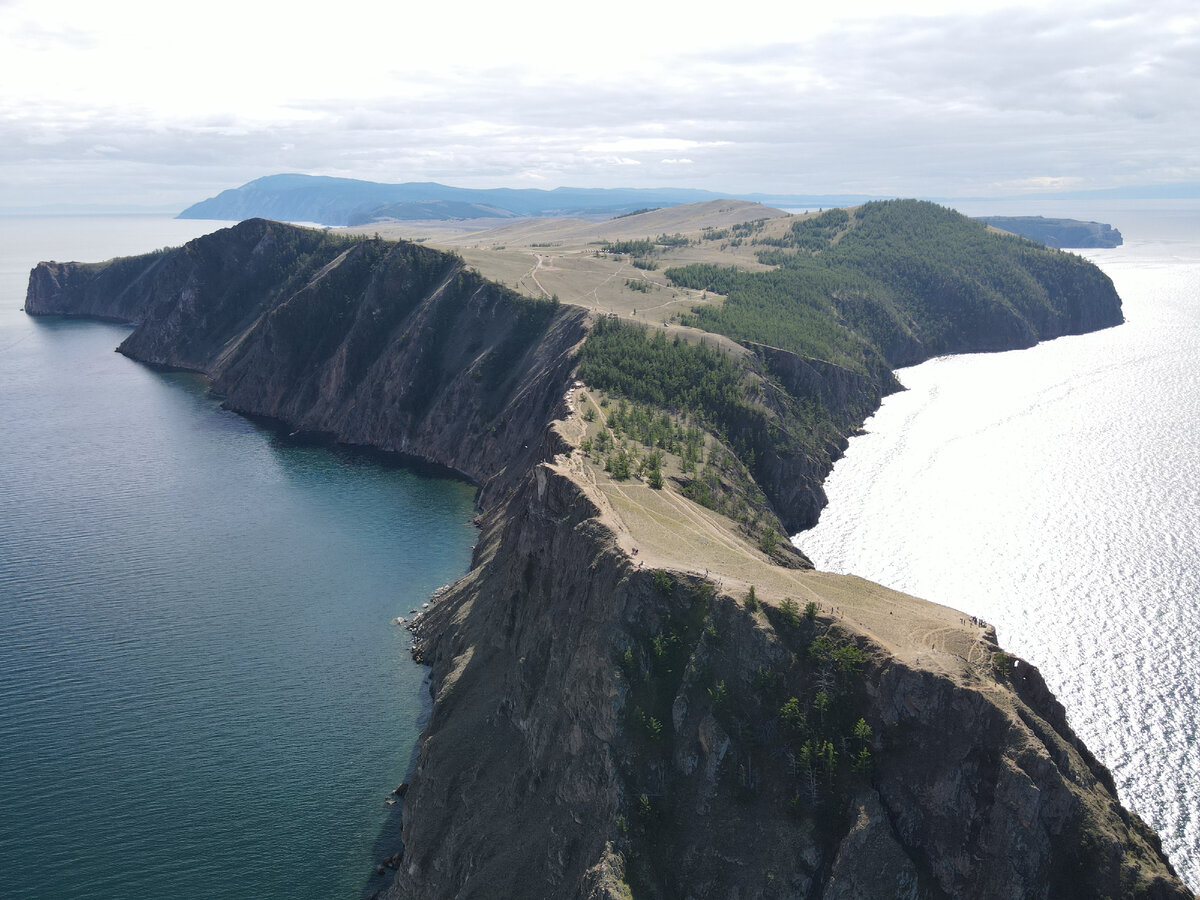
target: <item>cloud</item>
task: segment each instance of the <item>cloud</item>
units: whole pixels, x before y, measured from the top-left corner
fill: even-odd
[[[44,95],[0,87],[0,179],[54,192],[52,172],[79,191],[83,182],[66,174],[74,162],[93,174],[113,165],[89,190],[127,196],[152,172],[157,186],[174,179],[185,202],[273,171],[305,171],[389,181],[436,180],[477,187],[525,181],[590,186],[679,184],[725,191],[832,192],[946,196],[1065,187],[1102,187],[1160,179],[1200,180],[1200,123],[1190,110],[1200,91],[1200,22],[1187,4],[1166,0],[1149,10],[1124,0],[1095,7],[1026,8],[930,15],[888,15],[834,22],[817,34],[781,26],[767,42],[741,41],[725,50],[663,43],[655,54],[610,67],[603,78],[569,60],[549,70],[495,55],[470,64],[462,54],[447,55],[445,65],[418,70],[401,48],[370,79],[326,65],[316,78],[286,76],[296,68],[255,59],[255,71],[279,71],[267,79],[227,80],[210,65],[203,80],[186,63],[155,75],[201,83],[205,90],[138,94],[137,71],[109,93],[88,93],[78,78]],[[82,28],[71,34],[49,23],[37,41],[62,41],[101,66],[108,43]],[[414,31],[402,40],[437,44],[436,32]],[[39,84],[38,71],[29,71],[20,83]],[[329,51],[337,45],[336,25],[330,25]]]
[[[15,29],[14,36],[17,42],[26,49],[42,52],[54,52],[64,50],[88,50],[94,48],[96,44],[94,36],[85,30],[67,26],[51,27],[28,21],[22,23]],[[0,9],[13,4],[0,2]]]
[[[623,137],[618,139],[589,145],[583,148],[586,152],[645,152],[656,153],[695,149],[702,146],[720,146],[728,144],[728,141],[715,141],[703,142],[689,139],[654,137]]]
[[[1005,194],[1036,193],[1051,193],[1080,188],[1083,179],[1076,177],[1048,176],[1034,176],[1003,182],[993,183],[990,187],[996,192]]]

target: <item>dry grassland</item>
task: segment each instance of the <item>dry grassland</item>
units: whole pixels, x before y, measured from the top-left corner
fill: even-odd
[[[635,566],[692,573],[713,579],[720,592],[742,599],[753,584],[759,601],[775,606],[792,597],[802,607],[810,601],[817,603],[820,616],[867,637],[908,664],[967,679],[990,667],[994,636],[990,629],[974,624],[959,611],[898,592],[854,576],[791,569],[776,565],[745,538],[737,523],[684,497],[670,476],[678,473],[677,461],[668,457],[664,465],[665,485],[658,490],[636,477],[617,482],[604,469],[602,461],[578,450],[555,458],[554,467],[580,485],[602,512],[601,517]],[[604,425],[602,408],[595,402],[595,393],[584,386],[573,389],[566,396],[568,415],[555,425],[575,448]],[[589,405],[598,417],[590,424],[583,417]]]
[[[472,227],[491,220],[448,224],[411,222],[360,226],[347,231],[391,238],[421,239],[432,246],[457,252],[482,274],[532,297],[557,297],[563,302],[581,306],[601,315],[611,314],[645,324],[675,328],[670,319],[694,306],[723,302],[723,296],[674,287],[662,273],[666,268],[696,263],[735,265],[747,270],[763,270],[749,241],[736,248],[727,240],[705,240],[705,233],[764,219],[762,236],[783,234],[796,218],[780,210],[747,201],[725,200],[671,207],[599,222],[573,218],[521,219],[485,228]],[[657,268],[649,270],[636,267],[629,256],[604,252],[604,242],[655,238],[661,235],[683,235],[693,242],[684,247],[660,248],[649,259]],[[733,343],[705,334],[707,340],[741,353]],[[683,328],[680,333],[692,343],[701,339],[701,333]],[[647,290],[633,289],[629,282],[643,284]]]
[[[766,220],[756,237],[782,236],[797,217],[759,204],[729,200],[673,207],[601,222],[578,219],[525,219],[504,222],[379,224],[350,230],[390,238],[420,239],[432,246],[457,252],[482,274],[532,297],[556,296],[563,302],[583,306],[598,315],[613,315],[741,354],[745,348],[721,336],[682,327],[671,321],[676,314],[702,304],[723,302],[723,296],[676,288],[662,275],[666,268],[696,263],[735,265],[749,271],[763,270],[750,239],[735,247],[728,239],[706,239],[704,235],[746,222]],[[602,517],[634,565],[708,575],[722,592],[741,599],[753,584],[760,601],[778,606],[788,596],[802,605],[816,601],[822,617],[870,638],[906,663],[964,678],[990,665],[989,634],[956,611],[850,576],[790,569],[776,565],[744,536],[737,523],[684,497],[670,476],[678,473],[678,461],[668,458],[664,466],[665,486],[657,491],[637,476],[617,482],[604,470],[603,461],[577,450],[557,458],[553,466],[579,483],[602,511]],[[604,425],[602,409],[573,389],[567,396],[568,416],[555,425],[575,447]],[[688,246],[661,248],[650,257],[657,269],[635,268],[629,256],[603,252],[604,241],[653,239],[663,234],[688,236]],[[581,415],[585,403],[592,403],[597,418],[590,426]],[[633,290],[626,282],[643,282],[650,290]]]

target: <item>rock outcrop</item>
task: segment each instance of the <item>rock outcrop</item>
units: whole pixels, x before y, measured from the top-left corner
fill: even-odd
[[[990,216],[979,218],[993,227],[1034,240],[1055,248],[1110,248],[1122,245],[1123,239],[1120,231],[1105,223],[1062,218],[1048,218],[1040,216]]]
[[[338,239],[321,232],[257,219],[195,240],[176,250],[96,264],[40,263],[31,273],[25,310],[34,315],[82,315],[137,324],[118,350],[151,365],[203,372],[231,410],[285,423],[289,429],[418,458],[462,472],[481,486],[484,506],[557,447],[545,446],[542,424],[553,418],[574,363],[574,349],[585,333],[585,311],[549,302],[531,302],[465,268],[459,258],[414,244]]]
[[[433,707],[405,799],[404,848],[388,898],[505,897],[709,897],[936,898],[1189,897],[1147,827],[1120,806],[1110,776],[1076,739],[1036,670],[1001,653],[989,628],[945,626],[956,614],[937,607],[939,627],[911,645],[894,642],[880,626],[930,606],[855,579],[801,572],[806,609],[765,592],[759,605],[695,573],[638,567],[617,539],[609,511],[571,465],[573,448],[559,425],[587,319],[581,309],[525,300],[465,269],[458,258],[410,244],[344,240],[255,219],[173,251],[91,266],[43,263],[31,275],[26,308],[32,314],[88,315],[137,323],[120,350],[147,363],[204,371],[231,408],[342,441],[410,454],[464,472],[480,484],[485,516],[471,571],[437,599],[415,626],[419,657],[432,666]],[[864,384],[794,359],[770,358],[773,369],[864,410],[878,400]],[[863,605],[858,619],[837,608],[848,598]],[[925,650],[930,633],[952,649]]]
[[[757,613],[700,579],[640,571],[618,550],[594,503],[560,467],[543,464],[488,519],[473,570],[419,622],[422,658],[433,666],[434,713],[423,736],[405,811],[405,858],[387,897],[787,897],[874,898],[1190,897],[1161,854],[1156,836],[1118,803],[1110,776],[1076,739],[1036,670],[1024,663],[996,668],[994,636],[985,630],[976,661],[949,673],[902,662],[857,631],[824,615],[792,625],[774,609]],[[818,660],[824,640],[855,648],[853,666]],[[830,772],[804,754],[821,734],[838,760]],[[871,736],[859,741],[834,720],[865,722]],[[845,760],[864,748],[871,761],[856,772]],[[807,724],[780,714],[795,697]],[[826,691],[830,704],[815,714],[810,699]]]

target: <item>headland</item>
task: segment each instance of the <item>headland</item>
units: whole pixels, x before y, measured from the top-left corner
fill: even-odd
[[[203,372],[230,408],[348,443],[410,454],[464,472],[480,486],[481,534],[470,572],[441,595],[415,626],[419,658],[432,667],[433,706],[405,803],[404,845],[387,897],[947,897],[1188,897],[1150,829],[1120,805],[1110,776],[1076,737],[1035,668],[1004,653],[987,624],[857,578],[816,573],[785,536],[815,521],[824,502],[820,484],[852,432],[896,384],[890,369],[941,353],[1012,348],[1121,322],[1120,303],[1106,277],[1081,259],[1000,235],[934,205],[895,201],[800,218],[729,202],[667,228],[649,213],[567,231],[427,236],[427,244],[323,233],[256,219],[159,254],[95,264],[42,264],[32,273],[26,307],[31,314],[86,315],[136,323],[120,350],[138,360]]]

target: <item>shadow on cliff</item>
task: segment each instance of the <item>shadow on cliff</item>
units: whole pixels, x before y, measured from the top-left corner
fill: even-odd
[[[419,744],[415,742],[411,750],[404,781],[393,793],[394,803],[390,806],[385,820],[372,844],[371,857],[374,861],[372,870],[368,873],[361,892],[361,898],[376,898],[391,884],[396,867],[402,864],[404,846],[402,837],[403,817],[405,803],[404,796],[417,764]],[[417,725],[418,733],[425,733],[433,708],[431,689],[431,668],[423,667],[426,671],[419,690],[421,708]]]

